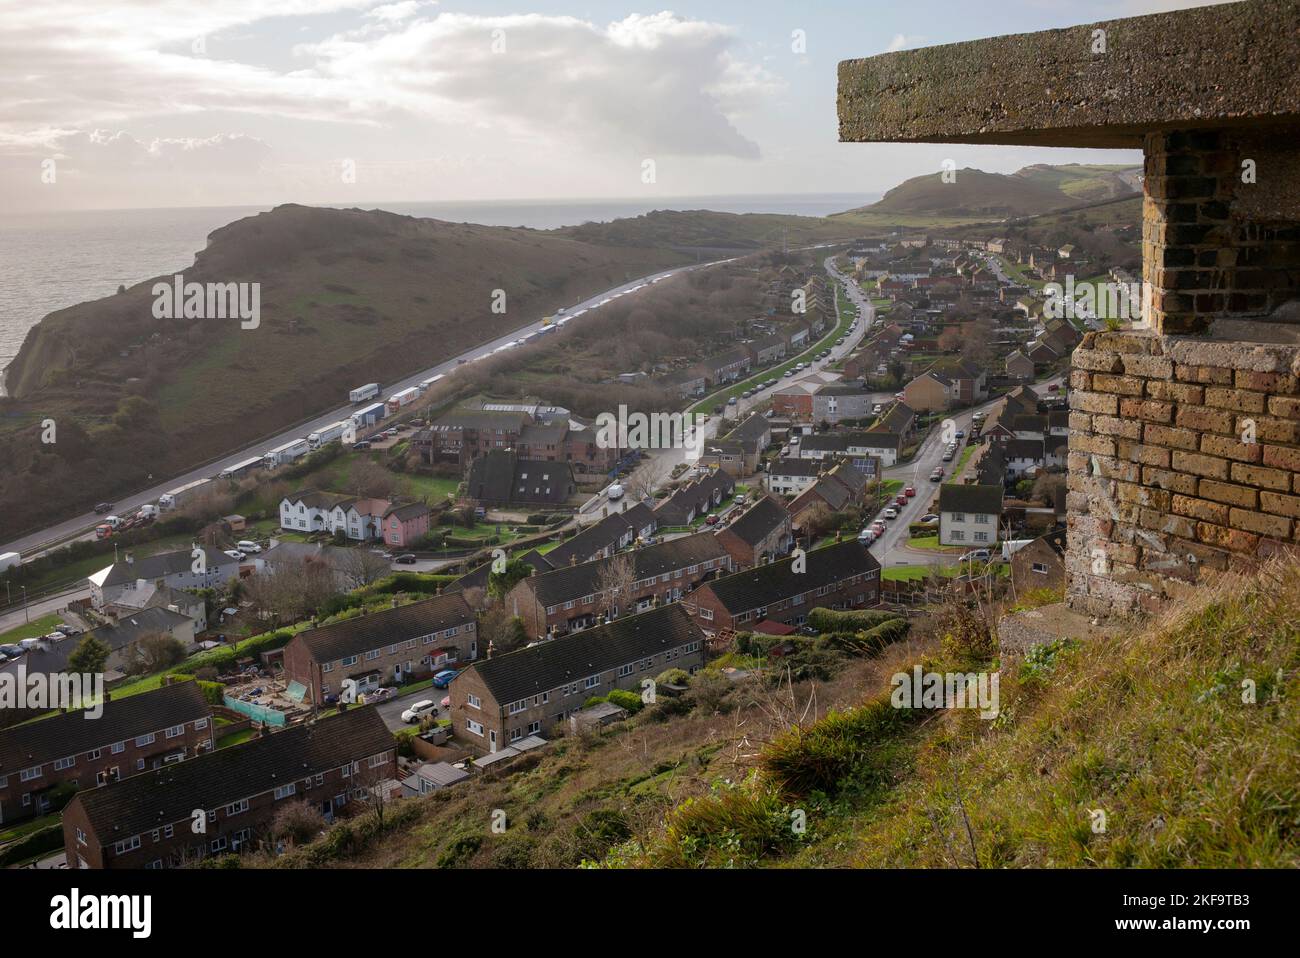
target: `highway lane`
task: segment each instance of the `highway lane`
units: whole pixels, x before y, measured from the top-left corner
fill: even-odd
[[[116,500],[113,511],[121,516],[133,513],[145,504],[155,502],[164,492],[193,481],[218,475],[221,470],[346,418],[365,405],[342,404],[308,422],[252,444],[217,461],[156,484],[135,494]],[[88,538],[102,518],[94,513],[86,513],[0,545],[0,553],[14,551],[29,559],[46,547],[81,536]],[[380,399],[439,374],[453,374],[462,359],[471,362],[488,355],[495,349],[541,328],[544,322],[538,320],[396,382],[385,384]],[[597,309],[611,301],[672,276],[735,261],[730,259],[671,268],[634,280],[598,294],[567,308],[558,318],[568,320]],[[359,383],[340,382],[339,392],[342,397]]]

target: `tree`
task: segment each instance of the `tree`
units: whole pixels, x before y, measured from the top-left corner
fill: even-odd
[[[350,476],[350,485],[357,496],[370,498],[387,499],[396,492],[399,480],[394,474],[372,459],[365,458],[353,464]]]
[[[510,592],[518,582],[530,576],[534,571],[532,566],[520,559],[509,559],[503,572],[490,572],[488,582],[488,594],[495,598],[502,598]]]
[[[484,611],[479,619],[478,632],[481,650],[485,652],[490,646],[494,654],[511,651],[524,645],[529,637],[522,618],[511,614],[510,610],[502,603],[496,603]]]
[[[803,532],[811,544],[832,530],[836,525],[836,519],[834,513],[823,503],[818,502],[812,505],[800,513],[799,522]]]
[[[628,497],[636,501],[640,501],[653,498],[655,492],[668,478],[671,468],[662,456],[654,456],[641,463],[627,478],[623,483]]]
[[[146,675],[159,671],[177,663],[185,657],[185,646],[179,639],[162,632],[145,635],[131,645],[127,655],[126,672],[133,675]]]
[[[300,844],[311,840],[325,828],[325,821],[322,813],[316,806],[305,801],[298,801],[285,804],[277,810],[271,822],[270,833],[273,839],[286,841],[292,844]]]
[[[92,674],[102,672],[111,650],[107,643],[96,637],[92,632],[85,635],[69,656],[67,664],[67,671],[71,673]]]
[[[605,561],[598,571],[596,583],[597,594],[601,596],[605,604],[608,619],[616,618],[621,608],[629,609],[633,600],[632,590],[636,579],[635,563],[631,554],[623,553]]]
[[[364,548],[352,548],[341,555],[336,565],[337,570],[350,588],[358,588],[368,585],[390,573],[391,567],[388,560]]]

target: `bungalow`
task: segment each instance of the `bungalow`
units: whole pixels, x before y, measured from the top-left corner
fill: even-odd
[[[0,824],[47,813],[50,807],[52,790],[65,783],[74,788],[88,789],[195,756],[214,747],[211,709],[196,681],[181,681],[139,694],[105,701],[99,713],[67,712],[0,730]]]
[[[385,685],[400,685],[458,662],[475,660],[479,654],[475,615],[460,593],[451,593],[382,611],[368,613],[296,634],[284,649],[284,667],[287,678],[305,687],[304,702],[320,705],[338,695],[349,681],[358,695]]]
[[[854,539],[764,565],[705,583],[683,602],[683,606],[706,633],[712,634],[720,631],[750,629],[763,620],[803,625],[811,608],[862,608],[878,604],[880,591],[880,565],[867,549]],[[794,571],[796,558],[805,564],[804,571]]]
[[[791,518],[786,509],[770,497],[764,496],[737,518],[716,533],[717,539],[731,556],[733,567],[741,570],[772,561],[788,553],[793,543]]]
[[[703,664],[703,634],[680,605],[672,604],[617,619],[583,632],[561,637],[479,661],[457,676],[450,686],[450,713],[455,733],[490,754],[530,736],[544,733],[565,721],[591,698],[603,696],[616,689],[640,692],[667,668],[681,668],[693,672]]]
[[[154,606],[137,611],[129,611],[112,621],[86,633],[105,644],[111,650],[105,662],[105,669],[130,672],[139,660],[139,643],[143,638],[164,637],[175,639],[187,653],[195,652],[195,623],[189,616],[165,607]]]
[[[939,540],[941,545],[958,546],[991,547],[998,541],[998,524],[1002,510],[1003,486],[997,485],[944,483],[940,491],[940,525]]]
[[[529,634],[535,636],[562,634],[591,627],[599,617],[677,601],[707,579],[732,569],[729,553],[711,532],[702,532],[634,550],[626,554],[562,568],[523,579],[504,598],[505,607],[522,618]],[[621,572],[616,563],[627,563],[632,584],[630,597],[611,597],[604,594],[609,578]]]
[[[202,756],[78,793],[62,813],[67,868],[158,868],[179,866],[217,855],[257,848],[276,813],[289,802],[305,801],[325,813],[327,819],[396,773],[396,746],[392,734],[375,708],[356,708],[320,721],[302,724],[229,748],[207,752]],[[205,828],[195,833],[194,810],[206,810]]]
[[[915,433],[917,418],[915,411],[902,401],[894,400],[889,402],[884,406],[877,422],[873,425],[873,429],[880,429],[897,434],[905,441],[911,438]]]

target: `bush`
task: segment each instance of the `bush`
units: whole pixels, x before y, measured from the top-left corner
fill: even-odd
[[[819,632],[854,632],[868,630],[897,617],[897,613],[866,610],[835,610],[823,608],[814,608],[808,614],[808,624]]]
[[[197,683],[203,694],[205,699],[209,704],[220,705],[224,703],[225,686],[219,682],[198,679]]]
[[[325,822],[322,812],[314,805],[310,805],[305,801],[297,801],[285,805],[278,810],[273,817],[270,830],[273,838],[288,840],[295,844],[301,844],[311,840],[325,828]]]
[[[679,668],[669,668],[659,674],[655,679],[656,685],[688,685],[691,677],[689,673],[683,669]]]
[[[629,713],[635,714],[643,708],[645,704],[637,693],[627,690],[615,689],[610,692],[605,699],[610,703],[626,709]]]
[[[0,848],[0,868],[60,849],[64,844],[63,828],[61,823],[55,823],[32,832],[25,837]]]
[[[235,645],[226,645],[200,653],[171,671],[175,674],[192,675],[201,669],[210,667],[218,670],[218,674],[233,671],[237,659],[256,655],[263,651],[270,651],[283,647],[292,639],[294,632],[289,629],[281,629],[251,637]]]

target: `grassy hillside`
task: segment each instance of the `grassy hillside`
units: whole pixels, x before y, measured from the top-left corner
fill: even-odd
[[[730,693],[662,723],[644,715],[593,745],[566,739],[521,773],[404,805],[395,828],[359,842],[356,825],[298,853],[281,864],[515,867],[597,861],[611,867],[865,867],[1297,867],[1300,863],[1300,715],[1291,703],[1300,691],[1300,566],[1277,563],[1251,578],[1230,577],[1201,590],[1162,620],[1083,645],[1066,640],[1000,661],[980,618],[951,609],[913,638],[857,665],[832,682]],[[889,706],[889,676],[917,662],[935,671],[1001,669],[1000,717],[988,722],[972,711],[907,711]],[[489,808],[505,808],[512,824],[502,836],[487,828]],[[1250,680],[1254,701],[1242,701]]]
[[[1073,164],[1061,166],[1036,165],[1024,168],[1012,175],[992,174],[969,168],[955,171],[953,182],[945,182],[939,171],[912,178],[891,190],[876,204],[842,214],[846,220],[859,221],[892,217],[921,218],[903,225],[960,225],[960,220],[1009,218],[1036,215],[1088,202],[1120,196],[1133,191],[1121,174],[1131,170],[1123,166],[1089,166]]]

